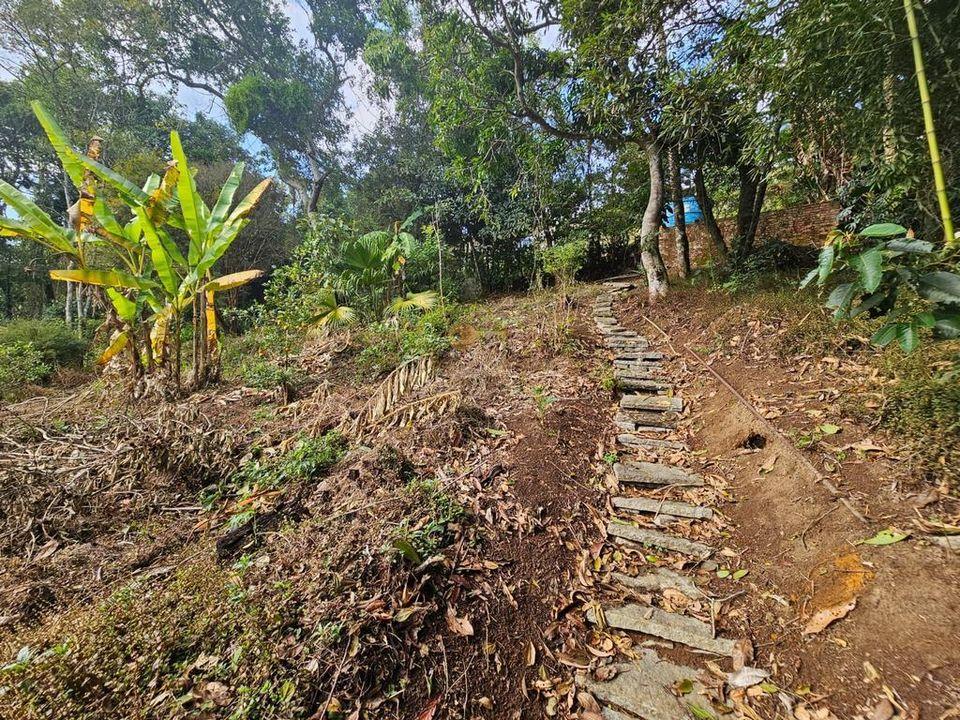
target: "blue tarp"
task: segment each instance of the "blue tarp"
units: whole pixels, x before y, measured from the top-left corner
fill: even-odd
[[[684,211],[684,218],[687,225],[695,223],[701,220],[703,216],[701,209],[697,200],[694,196],[683,197]],[[666,228],[673,228],[675,225],[675,213],[673,203],[666,203],[666,218],[664,224]]]

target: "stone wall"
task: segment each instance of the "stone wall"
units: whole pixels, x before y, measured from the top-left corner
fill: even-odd
[[[823,201],[761,213],[757,234],[757,245],[773,238],[799,245],[821,246],[827,233],[836,227],[836,218],[841,206],[834,201]],[[691,250],[691,261],[694,266],[705,263],[711,258],[711,243],[703,221],[687,227]],[[674,233],[673,229],[661,229],[661,249],[666,263],[671,270],[676,268],[676,257]],[[721,218],[717,221],[728,243],[735,232],[736,217]]]

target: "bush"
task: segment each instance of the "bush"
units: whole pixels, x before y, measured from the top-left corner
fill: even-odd
[[[572,283],[577,273],[583,266],[587,258],[588,250],[588,244],[586,240],[574,240],[544,249],[540,254],[545,272],[553,276],[561,287]]]
[[[43,362],[52,367],[65,365],[80,366],[89,346],[87,341],[61,321],[55,320],[35,320],[21,319],[0,326],[0,346],[26,343],[33,347],[40,355]]]
[[[43,354],[27,342],[14,342],[7,344],[0,344],[0,396],[6,398],[13,395],[15,390],[25,384],[42,382],[48,378],[52,370],[51,366],[44,362]]]

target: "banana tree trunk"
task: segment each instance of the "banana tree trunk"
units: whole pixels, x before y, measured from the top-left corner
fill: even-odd
[[[640,249],[640,258],[646,276],[648,287],[648,300],[650,304],[655,304],[667,296],[668,288],[668,280],[667,271],[661,255],[659,232],[664,190],[661,157],[662,148],[655,137],[647,141],[644,146],[648,161],[650,186],[648,199],[644,212],[641,226]]]

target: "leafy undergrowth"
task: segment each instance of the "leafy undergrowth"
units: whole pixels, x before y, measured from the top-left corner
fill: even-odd
[[[702,356],[737,358],[757,368],[777,363],[786,367],[793,376],[815,378],[824,395],[837,402],[838,411],[855,418],[869,428],[881,428],[900,449],[915,477],[940,482],[945,481],[956,490],[960,485],[960,394],[957,381],[960,370],[960,341],[927,341],[909,356],[894,345],[879,349],[868,341],[882,322],[867,319],[835,320],[814,293],[798,293],[793,277],[768,275],[744,288],[711,289],[698,284],[678,287],[670,301],[654,314],[679,325],[690,348]]]
[[[399,424],[369,414],[369,401],[392,378],[382,373],[423,345],[381,332],[308,339],[302,351],[289,354],[289,365],[303,378],[294,396],[233,384],[172,404],[138,408],[105,404],[100,388],[71,402],[67,421],[46,403],[22,406],[23,421],[0,425],[0,447],[31,501],[5,505],[0,608],[0,716],[26,718],[203,717],[234,718],[412,717],[439,703],[450,717],[540,715],[544,694],[555,707],[569,689],[568,674],[547,652],[528,668],[527,657],[565,600],[566,574],[595,527],[577,497],[590,474],[602,417],[603,391],[588,377],[594,350],[576,336],[585,325],[579,288],[571,301],[544,294],[464,310],[423,334],[426,348],[444,353],[436,371],[401,394],[412,412]],[[582,425],[574,446],[561,432],[572,416]],[[526,680],[501,676],[505,667],[526,669]],[[374,354],[387,360],[378,374],[365,359]],[[541,408],[531,388],[553,400]],[[441,406],[427,401],[438,396],[451,398]],[[552,643],[564,640],[554,624]]]

